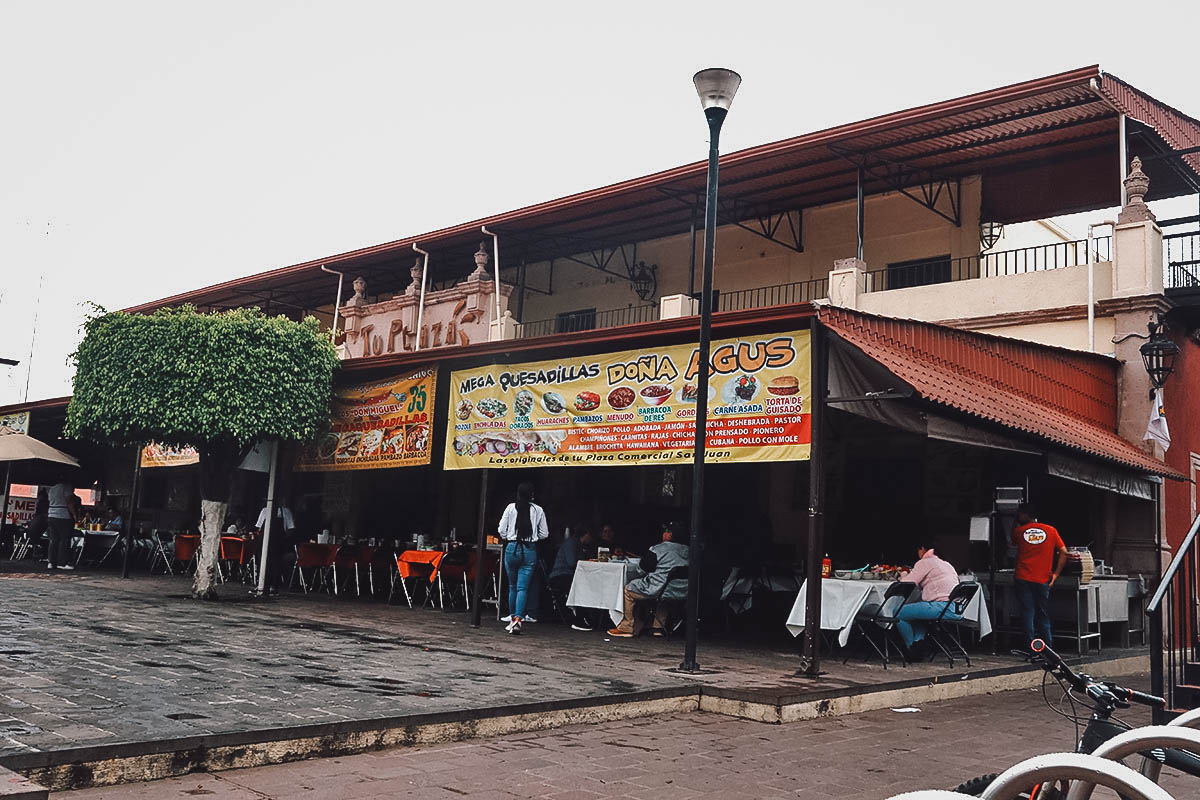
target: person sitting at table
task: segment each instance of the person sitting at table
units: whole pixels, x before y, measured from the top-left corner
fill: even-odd
[[[946,609],[950,594],[959,583],[958,573],[952,565],[936,555],[930,541],[926,541],[917,547],[918,559],[912,570],[901,573],[900,582],[916,583],[920,589],[921,600],[907,602],[898,613],[896,627],[908,652],[910,661],[920,660],[926,653],[925,648],[926,622],[939,618],[945,610],[945,618],[960,618],[952,609]]]
[[[662,542],[651,547],[642,560],[642,568],[647,574],[628,583],[623,592],[624,601],[623,618],[620,624],[607,632],[610,636],[627,638],[640,634],[641,628],[636,617],[636,606],[641,602],[656,598],[667,582],[667,576],[672,568],[688,565],[689,552],[682,529],[675,523],[665,523],[662,528]],[[667,588],[660,599],[668,601],[680,601],[686,598],[687,588],[686,582],[676,581]],[[655,606],[651,634],[657,636],[664,635],[667,625],[664,606],[660,603]]]
[[[579,631],[591,631],[592,627],[584,610],[576,610],[564,605],[569,595],[577,564],[587,553],[594,549],[595,537],[587,526],[578,526],[574,534],[567,536],[559,548],[547,579],[548,584],[555,597],[559,601],[572,628]]]

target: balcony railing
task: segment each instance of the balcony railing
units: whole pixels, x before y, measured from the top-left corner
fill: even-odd
[[[522,323],[517,326],[517,338],[529,338],[596,329],[610,328],[645,322],[655,321],[659,319],[659,304],[649,304],[602,311],[589,310],[559,314],[551,318]]]
[[[1088,263],[1088,240],[1076,240],[1067,242],[1023,248],[952,259],[940,258],[911,262],[865,273],[865,291],[871,292],[982,278],[1015,275],[1084,265]],[[1093,239],[1093,262],[1106,262],[1111,260],[1111,235]]]
[[[733,291],[721,291],[717,299],[716,311],[737,311],[810,301],[828,296],[828,277],[806,281],[790,283]]]
[[[1164,287],[1170,289],[1200,288],[1200,231],[1164,234]]]

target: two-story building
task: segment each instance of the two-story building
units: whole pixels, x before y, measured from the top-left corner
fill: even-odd
[[[991,512],[996,487],[1020,486],[1069,539],[1121,570],[1156,575],[1163,547],[1180,539],[1195,513],[1199,439],[1190,389],[1196,382],[1197,217],[1158,224],[1143,202],[1200,192],[1200,122],[1093,66],[802,135],[721,156],[714,337],[746,352],[715,378],[707,568],[714,593],[731,563],[794,562],[805,550],[811,447],[824,447],[826,548],[840,564],[907,560],[917,533],[936,532],[953,560],[979,562],[968,541],[969,518]],[[489,527],[519,480],[534,478],[555,529],[611,523],[633,541],[646,542],[661,521],[687,519],[690,468],[684,441],[697,399],[686,368],[659,369],[669,355],[685,362],[696,335],[706,164],[692,164],[364,249],[316,259],[134,306],[134,313],[186,303],[211,311],[251,305],[297,318],[312,313],[333,330],[343,355],[341,385],[401,387],[411,374],[424,373],[434,388],[432,421],[424,430],[356,418],[342,432],[289,456],[286,490],[315,526],[360,538],[407,539],[412,533],[474,535],[481,519]],[[1181,351],[1164,391],[1173,444],[1165,454],[1143,441],[1153,401],[1139,349],[1158,320]],[[826,441],[808,442],[812,370],[820,369],[829,387]],[[797,369],[756,374],[755,346],[788,337]],[[1115,208],[1120,217],[1094,220],[1093,235],[1072,240],[1049,217]],[[42,426],[54,426],[63,400],[28,405]],[[393,468],[383,452],[408,446],[426,454]],[[612,373],[613,364],[650,359],[656,366]],[[129,479],[109,471],[108,489],[126,492]],[[243,499],[248,513],[262,500],[256,484]]]

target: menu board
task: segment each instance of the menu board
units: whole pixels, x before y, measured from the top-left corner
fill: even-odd
[[[445,469],[690,463],[693,458],[699,365],[696,345],[676,345],[551,361],[483,367],[452,372],[449,405],[451,428],[446,438]],[[807,330],[713,341],[711,347],[706,454],[706,463],[806,460],[810,450],[810,344]]]
[[[436,367],[427,367],[392,379],[348,385],[336,389],[332,404],[330,430],[301,451],[294,468],[299,471],[333,471],[398,467],[429,464],[431,454],[431,418],[435,402]]]

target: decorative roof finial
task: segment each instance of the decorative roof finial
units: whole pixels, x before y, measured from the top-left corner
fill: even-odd
[[[481,241],[478,251],[474,255],[476,269],[471,274],[469,279],[474,280],[485,280],[488,278],[487,267],[489,256],[485,246],[487,242]]]
[[[1150,181],[1148,177],[1142,170],[1142,160],[1136,156],[1132,159],[1130,172],[1123,182],[1126,196],[1126,203],[1118,217],[1118,222],[1124,223],[1131,222],[1154,221],[1155,217],[1143,200],[1150,186]]]

